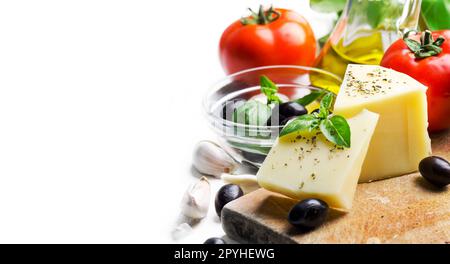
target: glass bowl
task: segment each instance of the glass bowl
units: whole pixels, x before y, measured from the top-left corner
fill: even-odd
[[[266,97],[260,93],[259,79],[261,75],[265,75],[277,84],[279,96],[283,101],[297,99],[302,97],[314,90],[327,90],[336,93],[338,90],[342,81],[340,77],[320,69],[300,66],[270,66],[255,68],[239,72],[229,76],[218,82],[209,90],[203,100],[204,113],[210,126],[217,135],[220,141],[220,145],[233,155],[234,158],[240,162],[250,164],[257,167],[261,165],[283,126],[277,124],[279,120],[272,119],[271,126],[265,124],[260,126],[236,123],[225,118],[230,116],[228,111],[223,109],[227,102],[233,101],[254,99],[264,102]],[[318,102],[314,102],[307,107],[309,113],[318,107]]]

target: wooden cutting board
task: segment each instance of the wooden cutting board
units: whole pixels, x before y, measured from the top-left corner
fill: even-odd
[[[443,189],[437,189],[424,180],[418,172],[408,175],[391,179],[358,185],[352,211],[347,214],[332,210],[326,223],[318,229],[309,232],[303,233],[290,225],[287,220],[287,214],[296,201],[281,195],[260,189],[230,203],[224,207],[222,214],[222,226],[229,237],[237,241],[247,243],[450,243],[450,185]],[[432,136],[433,154],[450,160],[450,132]]]

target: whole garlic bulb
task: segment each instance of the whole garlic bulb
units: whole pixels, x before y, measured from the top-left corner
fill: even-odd
[[[201,174],[213,176],[219,178],[222,173],[232,173],[237,169],[239,165],[237,161],[231,157],[232,156],[228,153],[216,143],[209,141],[200,141],[197,145],[193,154],[193,165]]]
[[[202,177],[197,183],[193,184],[188,188],[183,197],[182,204],[182,214],[190,218],[195,219],[199,219],[204,218],[207,214],[210,202],[211,192],[210,184],[206,177]]]

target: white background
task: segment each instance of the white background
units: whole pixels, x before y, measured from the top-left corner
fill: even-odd
[[[291,8],[305,15],[311,22],[317,35],[322,36],[329,26],[330,16],[320,16],[309,11],[307,0],[273,1],[212,0],[170,1],[101,1],[97,0],[57,1],[0,1],[0,243],[170,243],[175,242],[202,243],[207,237],[224,235],[213,209],[205,220],[195,227],[190,235],[180,240],[172,240],[170,233],[177,219],[181,197],[188,184],[196,180],[190,172],[192,148],[198,140],[214,138],[201,114],[201,98],[211,84],[224,76],[217,55],[218,40],[226,26],[244,14],[247,7],[257,8],[260,3],[269,4],[273,2],[279,7]],[[215,190],[221,184],[213,182]]]

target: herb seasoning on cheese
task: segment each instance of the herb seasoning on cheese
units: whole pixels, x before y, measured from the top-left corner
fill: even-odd
[[[332,207],[344,210],[350,209],[363,162],[367,149],[378,119],[378,115],[368,111],[363,111],[358,115],[347,120],[351,133],[351,148],[346,147],[330,142],[323,133],[302,131],[300,137],[294,133],[280,137],[272,148],[257,174],[258,182],[263,188],[284,194],[295,199],[314,198],[322,199]]]
[[[379,70],[378,68],[366,73],[367,78],[362,79],[355,77],[355,75],[351,69],[348,70],[347,75],[347,82],[346,87],[343,87],[346,95],[352,97],[363,96],[367,98],[372,95],[385,94],[393,88],[389,85],[385,85],[392,83],[392,80],[386,78],[386,69]]]
[[[426,87],[407,75],[393,70],[373,65],[349,65],[334,106],[334,113],[349,118],[358,114],[363,108],[379,114],[380,118],[369,148],[368,153],[361,172],[360,182],[368,182],[406,174],[417,170],[417,164],[431,153],[430,140],[427,131],[427,112]]]

